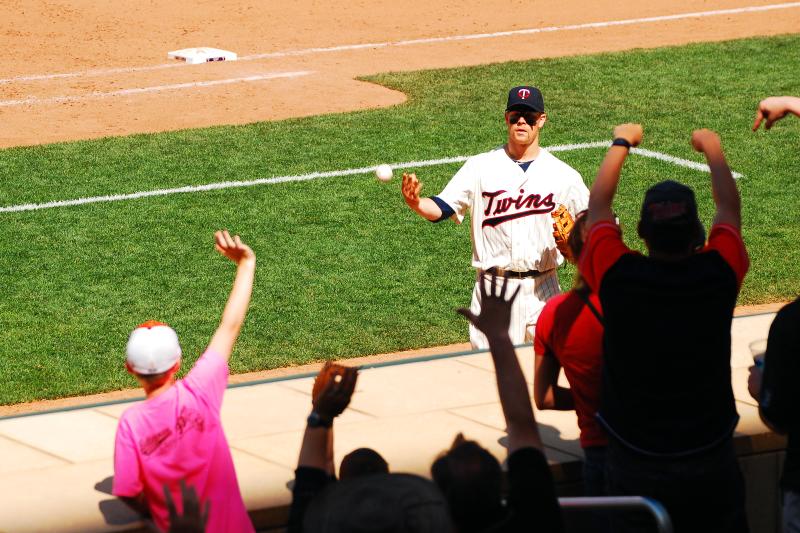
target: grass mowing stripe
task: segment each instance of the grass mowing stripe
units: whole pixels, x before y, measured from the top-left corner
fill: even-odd
[[[475,275],[469,265],[469,228],[450,223],[429,224],[407,210],[397,189],[362,174],[316,180],[158,197],[144,202],[122,202],[3,214],[0,226],[0,285],[5,289],[0,304],[0,404],[97,392],[135,385],[122,369],[125,340],[131,328],[149,318],[163,319],[179,331],[188,369],[216,328],[233,276],[232,266],[213,252],[211,231],[222,226],[240,233],[256,250],[259,264],[251,309],[231,363],[232,372],[241,372],[337,358],[466,341],[468,327],[453,309],[468,304]],[[397,107],[266,123],[0,150],[0,206],[46,202],[56,198],[74,198],[262,178],[268,171],[287,176],[310,174],[321,168],[368,168],[386,161],[420,161],[485,151],[504,141],[503,111],[508,87],[532,81],[544,91],[549,118],[542,134],[545,145],[571,144],[577,139],[609,139],[614,124],[635,121],[645,124],[644,148],[690,161],[703,159],[688,144],[692,129],[707,126],[720,132],[731,166],[748,178],[737,182],[743,197],[743,233],[752,261],[738,302],[755,303],[790,299],[800,293],[800,232],[795,207],[800,200],[800,121],[789,117],[767,132],[750,132],[756,102],[769,94],[800,94],[800,78],[793,73],[800,36],[779,37],[433,71],[385,74],[368,79],[407,93],[409,101]],[[628,245],[642,249],[635,230],[644,190],[660,179],[677,179],[694,188],[701,218],[708,227],[714,210],[708,175],[653,158],[631,157],[626,163],[615,204]],[[604,153],[599,149],[557,153],[591,182]],[[419,171],[425,194],[437,194],[460,166],[451,162]],[[560,270],[561,286],[569,286],[574,268]]]
[[[308,174],[291,176],[282,176],[245,181],[212,183],[203,185],[178,187],[179,188],[153,190],[121,195],[109,195],[68,200],[61,200],[37,204],[28,204],[0,207],[0,213],[18,212],[83,205],[93,203],[101,203],[141,199],[151,197],[190,193],[205,192],[215,190],[304,181],[325,178],[373,173],[375,166],[333,171],[316,172]],[[634,148],[631,153],[657,159],[688,168],[709,172],[708,164],[691,161],[650,150]],[[466,161],[469,156],[455,156],[439,159],[388,164],[393,169],[410,169],[462,162]],[[590,142],[546,147],[549,152],[561,152],[584,149],[609,147],[610,143],[606,141]],[[737,179],[743,176],[734,170],[733,176]]]

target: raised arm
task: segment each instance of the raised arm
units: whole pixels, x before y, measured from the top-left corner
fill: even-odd
[[[297,467],[311,467],[326,471],[329,475],[333,475],[332,436],[332,428],[334,419],[342,413],[350,402],[357,382],[358,370],[354,368],[327,362],[316,378],[312,398],[313,409],[308,421],[302,444]]]
[[[408,206],[416,213],[420,216],[430,221],[436,221],[442,217],[442,211],[436,203],[430,198],[424,198],[419,196],[422,188],[422,184],[417,178],[415,173],[403,173],[401,189],[404,199]]]
[[[591,228],[597,221],[614,221],[613,204],[613,199],[616,193],[622,167],[629,151],[628,147],[622,144],[611,146],[602,162],[590,192],[587,217],[587,227]],[[643,132],[641,125],[637,124],[623,124],[615,127],[613,134],[615,144],[624,141],[632,147],[638,146],[642,140]]]
[[[760,126],[762,121],[766,121],[765,125],[765,129],[769,130],[776,121],[781,119],[790,113],[800,117],[800,98],[791,96],[773,96],[765,99],[760,102],[757,110],[755,120],[752,128],[755,132]]]
[[[498,391],[508,431],[508,455],[521,448],[530,447],[542,450],[542,444],[530,399],[529,391],[512,342],[508,333],[512,303],[519,292],[519,287],[507,301],[505,295],[508,279],[504,279],[499,288],[495,273],[491,277],[491,292],[487,294],[483,272],[481,275],[480,289],[482,296],[481,312],[477,316],[468,309],[463,308],[456,311],[464,316],[487,337],[495,369]]]
[[[705,154],[711,173],[711,180],[713,196],[716,207],[716,214],[714,220],[714,224],[722,223],[731,225],[738,229],[741,227],[741,206],[740,197],[734,179],[726,161],[718,134],[708,129],[701,129],[693,132],[691,142],[695,150]]]
[[[256,261],[254,253],[251,248],[242,242],[238,235],[231,237],[227,230],[215,232],[215,247],[223,255],[237,264],[236,276],[218,328],[212,337],[208,348],[222,356],[226,361],[230,359],[233,347],[238,336],[249,306],[252,291]]]
[[[333,475],[332,466],[332,428],[334,419],[341,414],[350,402],[356,384],[358,372],[356,368],[326,363],[316,378],[312,392],[312,411],[308,418],[300,450],[291,506],[289,511],[288,524],[288,533],[298,533],[303,531],[303,521],[306,508],[319,492],[323,490]]]

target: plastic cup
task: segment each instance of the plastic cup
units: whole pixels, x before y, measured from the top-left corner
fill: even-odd
[[[764,358],[767,346],[767,338],[754,340],[749,344],[749,348],[755,364],[757,368],[762,368],[764,363]]]

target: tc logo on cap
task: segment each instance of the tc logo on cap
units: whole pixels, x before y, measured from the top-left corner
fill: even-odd
[[[531,91],[528,89],[523,88],[518,91],[518,97],[524,100],[527,99],[530,95]]]

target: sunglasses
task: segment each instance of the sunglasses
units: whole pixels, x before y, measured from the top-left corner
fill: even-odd
[[[516,124],[520,118],[524,118],[526,123],[529,125],[534,125],[540,116],[542,114],[532,111],[513,111],[508,113],[508,120],[510,124]]]

